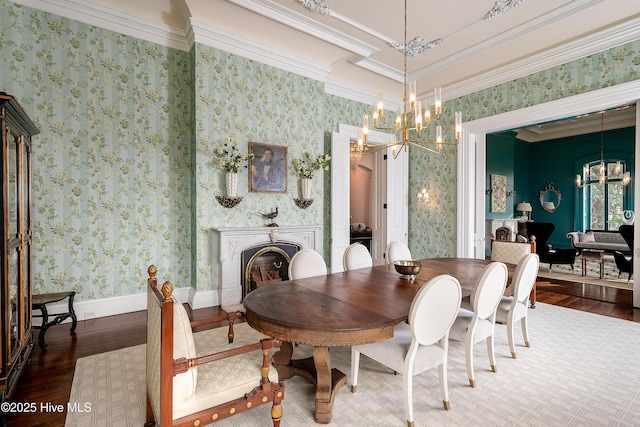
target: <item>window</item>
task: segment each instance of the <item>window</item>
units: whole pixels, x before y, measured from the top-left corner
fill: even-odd
[[[607,161],[603,163],[599,161],[584,164],[585,175],[583,196],[588,229],[617,230],[622,223],[622,213],[627,203],[625,188],[623,184],[624,173],[626,169],[626,162],[618,161]],[[606,170],[606,176],[602,176],[603,170]]]

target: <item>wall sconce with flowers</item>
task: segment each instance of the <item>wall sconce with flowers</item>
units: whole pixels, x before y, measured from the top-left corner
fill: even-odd
[[[216,196],[217,201],[224,207],[229,208],[233,208],[242,201],[242,197],[237,196],[238,184],[238,172],[241,167],[247,168],[251,159],[253,159],[254,155],[241,153],[235,145],[228,141],[222,146],[217,147],[214,152],[218,156],[214,161],[217,167],[225,171],[226,196]]]
[[[431,199],[428,192],[427,192],[426,188],[423,188],[417,195],[417,199],[419,204],[425,206],[430,205],[431,203]]]
[[[293,158],[292,163],[293,169],[296,175],[300,178],[301,190],[301,199],[294,199],[295,204],[304,210],[314,202],[311,196],[312,188],[312,179],[314,178],[316,171],[321,170],[325,171],[329,170],[329,161],[331,160],[331,156],[324,154],[319,154],[314,158],[306,151],[301,159]]]

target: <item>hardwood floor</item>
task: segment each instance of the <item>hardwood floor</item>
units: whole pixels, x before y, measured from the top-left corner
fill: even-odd
[[[63,426],[66,418],[66,406],[68,402],[76,361],[80,358],[144,343],[146,339],[146,311],[142,311],[110,317],[80,321],[74,335],[69,335],[69,325],[65,324],[51,327],[45,336],[48,347],[44,352],[36,346],[31,360],[21,378],[20,383],[13,398],[14,402],[36,403],[38,409],[35,413],[23,414],[9,414],[4,422],[9,426]],[[633,321],[640,322],[640,309],[633,308],[631,291],[606,288],[599,286],[541,278],[538,282],[538,301],[570,308]],[[191,311],[187,305],[187,310],[194,320],[216,315],[222,312],[218,307]],[[47,402],[65,407],[63,412],[44,412],[40,410],[40,405]]]

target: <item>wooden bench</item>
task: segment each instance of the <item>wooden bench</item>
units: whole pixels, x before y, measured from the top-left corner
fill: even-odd
[[[40,329],[38,340],[39,345],[42,350],[48,346],[45,342],[45,335],[47,331],[51,326],[59,324],[70,317],[72,320],[72,325],[69,332],[73,334],[77,325],[77,318],[73,306],[74,297],[76,293],[73,290],[68,292],[63,292],[34,295],[32,297],[32,310],[40,310],[40,314],[33,314],[32,317],[37,318],[42,318],[42,323],[38,326],[34,325],[33,329]],[[55,313],[50,315],[56,317],[49,321],[49,315],[47,308],[47,304],[55,303],[63,300],[68,297],[68,311],[61,313]]]

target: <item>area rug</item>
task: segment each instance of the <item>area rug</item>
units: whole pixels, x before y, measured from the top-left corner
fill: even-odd
[[[550,270],[548,263],[541,263],[538,276],[547,278],[599,285],[621,289],[633,289],[633,277],[629,281],[627,272],[620,275],[612,255],[604,255],[603,279],[600,279],[600,264],[599,260],[591,259],[587,259],[586,268],[586,274],[582,276],[582,257],[578,255],[573,265],[573,269],[568,265],[553,265]]]
[[[465,367],[463,343],[451,342],[449,358],[449,383],[451,410],[446,412],[442,406],[436,371],[428,371],[414,378],[414,412],[417,426],[505,426],[509,425],[544,426],[640,426],[640,324],[546,304],[538,303],[537,309],[529,310],[530,348],[524,347],[520,328],[516,328],[518,359],[510,359],[506,336],[506,325],[496,325],[496,340],[497,373],[490,372],[486,344],[476,344],[475,361],[476,389],[469,386]],[[145,403],[145,345],[78,359],[69,402],[91,403],[91,412],[67,414],[66,426],[140,426],[144,423]],[[363,356],[361,360],[358,392],[353,394],[346,385],[336,395],[331,426],[405,426],[402,391],[402,377]],[[286,381],[282,426],[314,426],[314,389],[308,382],[296,377]],[[271,426],[269,404],[214,424],[218,426]],[[349,374],[350,349],[337,347],[331,350],[332,365]]]

